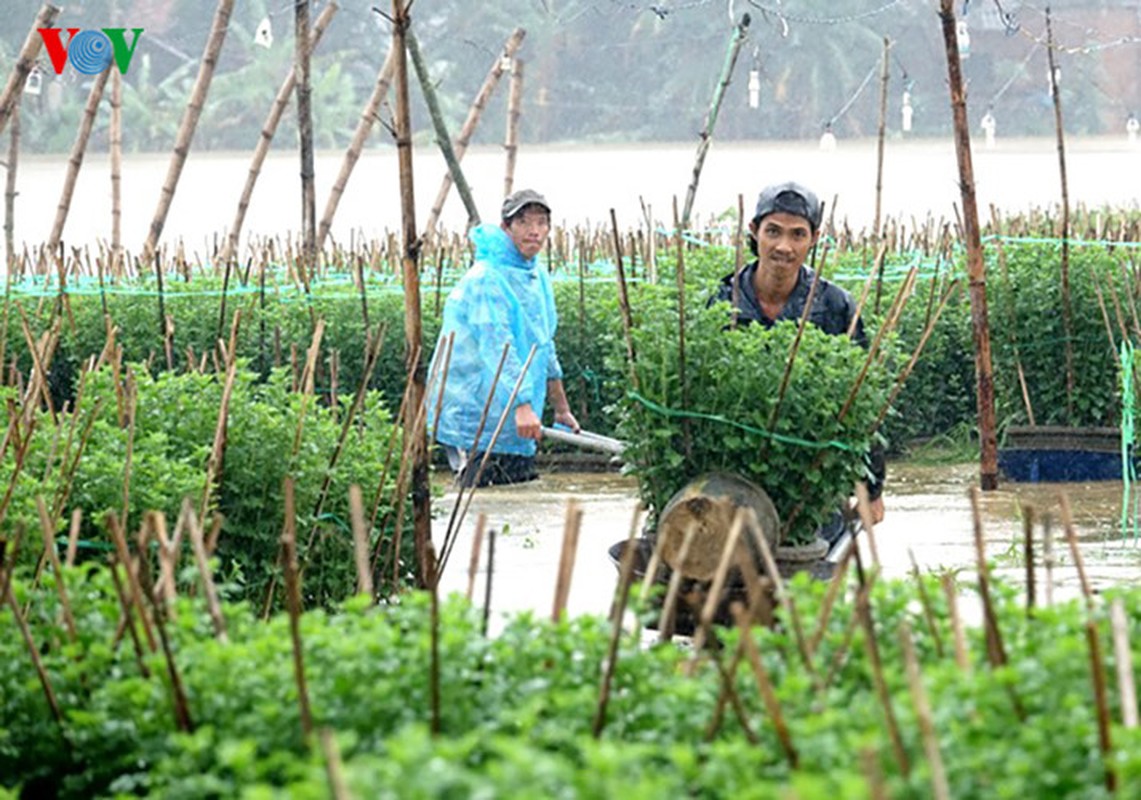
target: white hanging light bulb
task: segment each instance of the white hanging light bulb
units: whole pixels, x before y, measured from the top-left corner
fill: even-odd
[[[759,70],[755,67],[749,71],[748,86],[748,99],[749,107],[755,109],[759,108],[760,81]]]
[[[903,132],[910,132],[912,129],[913,113],[913,108],[911,104],[911,92],[905,89],[903,93],[901,108],[901,127]]]
[[[254,38],[254,43],[268,49],[273,43],[273,36],[271,22],[269,16],[265,16],[258,25]]]
[[[24,90],[25,95],[37,96],[41,95],[43,75],[42,70],[37,66],[33,66],[26,79]]]
[[[970,34],[966,20],[959,19],[956,24],[956,39],[959,55],[961,59],[965,59],[969,57],[970,53]]]

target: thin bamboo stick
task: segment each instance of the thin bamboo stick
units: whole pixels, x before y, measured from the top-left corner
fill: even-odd
[[[771,679],[752,634],[748,615],[739,603],[734,603],[731,609],[740,632],[744,650],[755,676],[761,696],[769,716],[773,723],[779,742],[791,769],[796,770],[799,764],[799,755],[792,741],[791,735]]]
[[[480,513],[477,517],[472,543],[472,548],[469,561],[468,580],[465,596],[469,602],[473,599],[475,581],[478,570],[479,561],[487,520],[486,513]]]
[[[901,773],[906,777],[910,775],[911,767],[892,704],[890,693],[885,681],[875,628],[875,623],[872,617],[868,592],[866,587],[857,594],[856,603],[856,614],[864,630],[864,638],[876,693],[883,709],[894,756]]]
[[[680,570],[673,570],[670,579],[659,619],[659,642],[666,642],[671,641],[675,624],[676,608],[683,576]],[[679,564],[684,564],[697,531],[696,525],[691,524],[686,530],[677,557]]]
[[[166,179],[161,189],[159,201],[140,255],[142,262],[148,261],[154,256],[174,195],[209,88],[217,61],[228,27],[229,20],[235,0],[218,0],[211,29],[197,77],[177,134]]]
[[[486,638],[488,634],[495,560],[496,529],[493,527],[488,530],[488,559],[487,576],[484,589],[484,601],[481,622],[481,634]]]
[[[479,223],[480,216],[469,186],[460,166],[460,159],[453,147],[452,143],[435,90],[419,47],[418,40],[410,28],[406,35],[406,44],[421,90],[422,95],[435,131],[437,144],[447,167],[447,173],[454,183],[467,211],[469,228]],[[428,228],[426,235],[432,233],[432,228]]]
[[[521,103],[524,80],[524,60],[515,56],[512,60],[512,70],[509,85],[509,94],[505,142],[504,146],[506,156],[505,160],[504,197],[510,195],[513,189],[515,168],[518,149],[518,135],[519,121],[521,117]]]
[[[1127,729],[1136,729],[1139,725],[1137,692],[1133,671],[1132,651],[1129,638],[1129,624],[1123,600],[1119,596],[1111,602],[1110,615],[1114,646],[1114,660],[1116,664],[1123,726]]]
[[[944,650],[942,640],[936,620],[932,602],[921,573],[918,562],[912,549],[908,547],[908,553],[912,568],[912,573],[920,598],[927,630],[933,641],[937,657],[941,659],[944,655]]]
[[[108,566],[120,605],[121,617],[121,626],[127,630],[132,642],[137,666],[142,677],[149,679],[151,673],[145,662],[143,649],[134,620],[133,606],[132,601],[128,597],[122,580],[119,576],[117,560],[113,557],[108,561]],[[116,643],[119,638],[116,634]]]
[[[302,611],[302,605],[296,547],[296,521],[293,477],[287,476],[284,484],[285,518],[281,539],[286,589],[286,599],[290,620],[290,630],[292,645],[294,674],[298,689],[298,698],[303,735],[308,739],[312,733],[313,725],[305,674],[303,646],[300,628],[300,618]]]
[[[565,614],[575,562],[579,534],[582,518],[582,511],[575,500],[571,499],[567,504],[563,539],[556,581],[552,618],[553,622],[558,623]]]
[[[617,666],[619,655],[619,646],[622,630],[622,620],[625,612],[633,570],[635,548],[634,544],[638,527],[639,514],[636,510],[621,561],[619,577],[611,607],[610,620],[611,628],[609,646],[604,665],[597,707],[592,726],[592,734],[595,739],[600,738],[606,723],[606,716],[614,674]]]
[[[75,186],[84,158],[89,138],[109,75],[113,70],[109,68],[95,76],[90,89],[75,141],[72,148],[54,223],[47,242],[48,249],[55,250],[59,245],[70,208]]]
[[[357,593],[366,595],[371,598],[373,594],[373,585],[371,572],[369,564],[369,553],[368,536],[364,519],[362,495],[360,485],[352,484],[349,489],[349,498],[350,514],[354,546],[354,554],[358,577]]]
[[[919,662],[910,630],[906,622],[903,622],[899,630],[899,636],[903,652],[907,677],[915,708],[931,778],[933,797],[937,800],[950,800],[951,796],[948,780],[935,729],[931,706],[924,686]]]
[[[683,228],[689,227],[695,197],[705,158],[712,141],[713,133],[724,94],[729,84],[740,49],[744,42],[750,22],[750,14],[744,13],[734,28],[728,50],[703,128],[692,173],[692,178],[687,190],[681,221]]]
[[[997,433],[990,337],[987,312],[986,279],[979,225],[966,105],[966,96],[956,35],[956,23],[952,0],[940,0],[940,16],[948,68],[950,97],[953,114],[960,189],[964,212],[963,237],[966,241],[973,340],[975,346],[977,415],[980,440],[980,485],[983,490],[994,490],[998,487]]]
[[[227,644],[228,638],[225,621],[215,586],[202,528],[194,513],[190,500],[186,498],[183,503],[183,514],[186,518],[186,524],[200,577],[209,615],[218,641]]]
[[[709,635],[718,606],[722,599],[722,595],[729,570],[737,554],[738,545],[746,520],[743,508],[738,508],[729,529],[718,565],[715,571],[700,614],[699,624],[693,638],[694,650],[693,655],[687,665],[686,672],[690,675],[694,674]],[[679,561],[679,568],[683,565]]]
[[[315,174],[313,146],[312,95],[310,79],[310,19],[309,10],[310,0],[294,0],[294,34],[295,48],[294,61],[296,104],[300,159],[301,199],[301,268],[306,278],[306,285],[317,267],[316,258],[317,247],[316,234]]]
[[[945,571],[941,576],[940,581],[946,598],[953,639],[956,665],[965,674],[970,674],[972,667],[967,648],[965,632],[961,616],[959,611],[957,590],[953,574]]]
[[[7,284],[10,284],[11,276],[16,272],[17,254],[15,243],[15,201],[17,193],[17,178],[20,143],[20,107],[17,103],[12,112],[8,155],[6,165],[6,176],[4,202],[5,210],[4,219],[5,249],[7,267],[5,275]],[[6,323],[2,328],[6,339],[7,327]],[[0,349],[0,363],[3,363],[3,351]],[[6,302],[10,287],[6,285]]]
[[[72,645],[78,645],[78,635],[67,589],[65,576],[61,565],[56,547],[54,525],[42,496],[37,494],[36,503],[41,525],[46,557],[51,566],[55,579],[55,583],[61,606],[62,613],[69,640]]]
[[[56,724],[63,732],[64,728],[64,718],[58,700],[47,671],[41,659],[39,649],[34,640],[29,629],[25,618],[12,592],[11,585],[5,573],[3,580],[5,599],[14,616],[21,635],[23,639]]]
[[[121,229],[122,209],[121,205],[122,185],[121,177],[122,167],[122,75],[117,69],[111,77],[112,85],[110,105],[109,144],[111,199],[111,218],[110,267],[112,274],[117,274],[123,257],[122,248]]]

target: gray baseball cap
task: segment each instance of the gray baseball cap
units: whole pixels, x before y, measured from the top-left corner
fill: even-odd
[[[782,212],[802,217],[808,221],[813,232],[819,229],[824,208],[815,194],[806,187],[796,182],[789,181],[764,187],[759,196],[753,220],[757,221],[771,213]]]
[[[543,195],[531,189],[524,189],[512,193],[506,197],[502,205],[501,218],[507,220],[513,217],[526,206],[533,204],[540,206],[550,213],[551,209],[549,204]]]

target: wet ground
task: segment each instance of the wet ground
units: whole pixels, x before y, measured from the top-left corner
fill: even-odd
[[[583,516],[568,603],[569,614],[608,613],[618,574],[607,552],[611,545],[627,536],[638,506],[635,481],[615,473],[553,473],[529,484],[477,490],[462,524],[442,582],[446,591],[466,591],[472,540],[478,514],[486,514],[488,526],[497,530],[491,593],[492,618],[499,620],[506,613],[529,610],[542,617],[551,615],[568,502],[573,500],[582,510]],[[1032,506],[1036,518],[1037,601],[1046,598],[1046,575],[1042,563],[1043,517],[1050,517],[1057,563],[1052,582],[1054,599],[1074,597],[1081,591],[1061,522],[1059,499],[1063,493],[1068,497],[1088,577],[1097,589],[1141,579],[1141,546],[1129,535],[1121,536],[1122,483],[1116,482],[1055,484],[1003,484],[999,490],[979,495],[986,552],[997,573],[1024,586],[1026,580],[1021,507]],[[901,577],[912,571],[911,553],[922,571],[963,568],[973,573],[977,564],[969,488],[977,483],[977,464],[926,466],[897,463],[890,465],[885,519],[875,530],[877,549],[886,577]],[[450,485],[437,501],[434,540],[441,542],[457,497]],[[486,539],[473,590],[480,606],[486,590]]]

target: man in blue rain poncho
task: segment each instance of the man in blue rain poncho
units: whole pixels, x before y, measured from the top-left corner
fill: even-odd
[[[501,225],[479,224],[469,235],[475,247],[475,263],[448,296],[430,374],[434,375],[426,396],[429,413],[429,430],[435,429],[437,440],[445,447],[451,467],[465,486],[516,483],[538,478],[533,462],[546,398],[551,397],[555,421],[577,432],[580,428],[568,405],[554,342],[557,321],[551,279],[538,260],[550,232],[550,206],[540,193],[525,189],[509,195],[502,204]],[[494,445],[491,440],[517,383],[520,387]],[[494,379],[506,343],[509,347],[498,382]],[[443,366],[450,340],[454,336],[445,382]],[[481,432],[480,423],[489,394],[493,396]],[[491,455],[476,483],[480,463],[488,449]],[[534,355],[523,372],[533,347]]]

